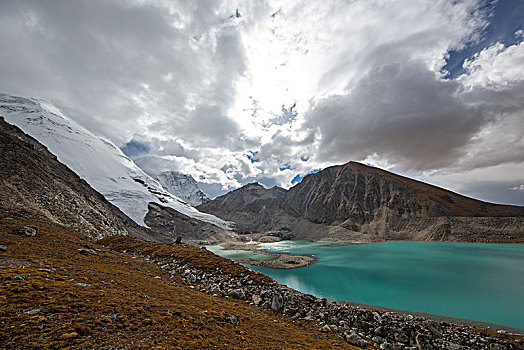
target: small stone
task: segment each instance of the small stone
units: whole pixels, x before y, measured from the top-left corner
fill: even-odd
[[[190,283],[195,283],[197,282],[197,278],[193,273],[189,273],[187,277],[186,278],[187,282]]]
[[[363,346],[367,345],[367,341],[361,338],[356,332],[352,331],[350,333],[346,335],[346,341],[350,344],[358,346]]]
[[[0,252],[6,252],[7,248],[6,246],[2,245],[0,245]]]
[[[325,333],[331,332],[331,328],[327,325],[322,326],[319,330],[320,332]]]
[[[450,342],[448,342],[447,345],[447,349],[452,350],[459,350],[461,346],[458,344]]]
[[[507,347],[504,345],[496,343],[491,343],[489,349],[492,350],[507,350]]]
[[[81,254],[87,255],[90,254],[94,255],[98,255],[98,253],[94,250],[89,248],[85,249],[87,248],[81,248],[76,250]]]
[[[70,332],[72,333],[65,333],[61,335],[61,339],[65,340],[72,339],[76,338],[78,335],[78,333],[74,332]]]
[[[86,287],[93,287],[91,286],[93,285],[84,283],[78,282],[80,283],[76,283],[76,285]]]
[[[41,310],[39,309],[31,309],[33,310],[29,310],[25,312],[24,313],[28,315],[35,315],[39,313],[40,313]]]
[[[237,299],[246,299],[246,296],[244,290],[240,289],[234,289],[229,292],[228,295]]]
[[[271,304],[271,308],[274,310],[281,310],[283,307],[284,302],[281,294],[277,292],[274,292]]]
[[[12,280],[17,280],[24,281],[25,279],[21,276],[12,276]]]
[[[257,295],[253,295],[252,298],[253,303],[258,306],[262,301],[262,298],[261,297]]]
[[[15,234],[22,235],[23,235],[31,237],[35,236],[38,232],[38,228],[34,226],[26,225],[14,229],[12,232]]]
[[[232,315],[229,315],[229,318],[232,324],[237,326],[240,325],[240,321],[239,320],[236,316]]]

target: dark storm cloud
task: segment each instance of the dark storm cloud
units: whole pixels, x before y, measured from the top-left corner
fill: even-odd
[[[461,85],[454,81],[445,81],[438,78],[420,62],[410,61],[381,66],[373,70],[360,80],[353,89],[344,95],[332,96],[317,103],[307,115],[307,127],[317,129],[320,136],[319,157],[331,159],[335,161],[339,159],[362,159],[371,154],[376,153],[396,161],[404,168],[424,170],[450,165],[460,156],[471,138],[487,120],[485,116],[477,110],[463,103],[457,96]]]

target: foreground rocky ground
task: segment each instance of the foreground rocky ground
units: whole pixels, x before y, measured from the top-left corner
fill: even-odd
[[[321,333],[317,322],[290,318],[275,310],[264,310],[243,300],[205,293],[190,285],[184,279],[184,272],[172,273],[154,262],[153,258],[143,258],[138,256],[157,255],[176,260],[201,271],[237,279],[247,278],[257,285],[268,285],[272,281],[263,275],[251,273],[243,267],[209,253],[205,250],[184,245],[147,244],[124,237],[98,242],[89,241],[84,235],[60,225],[0,217],[0,348],[5,349],[251,349],[327,349],[354,348],[336,333]],[[25,225],[35,226],[36,230],[13,231]]]

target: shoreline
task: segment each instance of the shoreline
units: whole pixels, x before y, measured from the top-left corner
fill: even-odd
[[[441,322],[446,322],[452,324],[478,328],[490,330],[496,332],[500,330],[511,334],[524,335],[524,328],[513,327],[490,322],[457,317],[419,311],[414,311],[369,304],[362,303],[351,301],[335,299],[326,299],[343,305],[349,305],[354,307],[358,307],[369,310],[376,310],[384,312],[391,312],[406,315],[411,315],[415,317],[421,317]]]

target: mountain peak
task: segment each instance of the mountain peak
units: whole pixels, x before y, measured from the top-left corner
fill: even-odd
[[[154,177],[167,191],[183,200],[193,206],[197,206],[210,200],[209,199],[206,194],[202,192],[197,183],[191,175],[181,173],[176,171],[170,170],[171,171],[166,171],[156,175]]]

